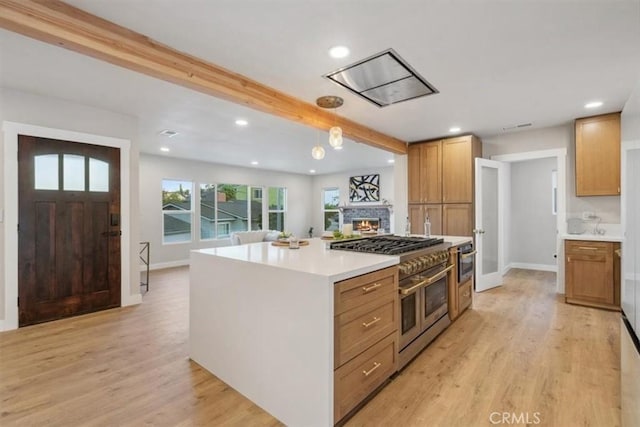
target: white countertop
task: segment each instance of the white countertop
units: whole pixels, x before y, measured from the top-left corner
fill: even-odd
[[[430,237],[442,238],[445,240],[444,241],[451,244],[451,246],[458,246],[467,243],[472,242],[472,237],[462,236],[454,236],[438,235],[434,235]]]
[[[585,225],[586,232],[579,234],[570,234],[566,233],[561,235],[561,238],[565,240],[578,240],[593,241],[616,242],[621,242],[623,239],[622,229],[620,224],[611,224],[607,223],[597,224],[597,225],[592,222],[586,222]],[[596,229],[604,231],[604,234],[598,234],[594,233]]]
[[[607,233],[603,235],[598,234],[598,235],[590,233],[584,233],[582,234],[562,234],[561,238],[565,240],[574,240],[593,241],[616,242],[622,242],[622,235],[613,233],[609,234]]]
[[[442,238],[445,243],[449,243],[453,246],[458,246],[465,243],[472,242],[472,237],[460,236],[435,235],[430,235],[429,238]],[[424,235],[416,234],[411,234],[412,237],[425,237]]]
[[[277,247],[268,242],[195,250],[193,252],[254,263],[326,277],[333,281],[342,280],[398,264],[399,256],[372,254],[335,250],[330,250],[326,241],[316,238],[306,239],[310,244],[306,246],[302,246],[298,249],[290,249],[286,247]]]

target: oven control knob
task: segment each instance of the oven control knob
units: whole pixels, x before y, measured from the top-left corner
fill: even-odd
[[[407,275],[411,273],[411,269],[409,264],[405,263],[404,263],[399,266],[400,273],[404,275]]]

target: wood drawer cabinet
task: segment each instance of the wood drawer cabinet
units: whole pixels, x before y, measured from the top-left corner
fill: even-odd
[[[614,113],[578,119],[575,122],[575,145],[576,153],[575,168],[576,196],[620,195],[620,184],[621,176],[620,172],[621,154],[621,130],[620,113]]]
[[[463,284],[458,286],[458,307],[460,314],[465,310],[471,305],[472,301],[472,286],[473,280],[472,278],[468,280]]]
[[[454,269],[451,270],[448,277],[448,305],[449,317],[452,321],[459,317],[472,304],[473,292],[473,276],[461,285],[458,281],[458,262],[457,255],[458,247],[453,247],[449,249],[451,263],[454,264]]]
[[[398,267],[394,266],[335,283],[334,292],[334,422],[338,422],[388,379],[391,375],[397,371],[399,310],[398,281]]]
[[[392,375],[397,371],[398,346],[396,334],[392,334],[372,346],[355,358],[334,371],[334,377],[334,422],[339,421],[388,379]]]
[[[334,293],[335,315],[338,315],[356,307],[375,301],[379,301],[383,294],[390,294],[394,296],[397,294],[398,278],[397,267],[394,266],[342,281],[335,284]]]
[[[374,301],[343,313],[335,318],[335,349],[334,366],[338,367],[353,358],[381,339],[396,331],[398,323],[398,305],[395,296],[390,293],[380,297],[380,301]]]
[[[472,135],[438,140],[417,142],[409,145],[408,152],[408,210],[413,234],[423,234],[423,224],[428,211],[432,227],[432,234],[472,236],[474,212],[474,168],[475,158],[482,156],[481,140]]]
[[[571,303],[611,309],[619,309],[620,304],[619,297],[619,281],[615,280],[614,261],[615,251],[620,248],[620,243],[612,242],[580,241],[566,240],[565,245],[565,299],[567,303]]]

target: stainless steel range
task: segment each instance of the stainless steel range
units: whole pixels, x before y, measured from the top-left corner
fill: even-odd
[[[400,255],[399,271],[400,315],[401,324],[399,334],[399,367],[402,368],[409,362],[450,324],[448,313],[448,272],[454,267],[449,258],[449,243],[444,243],[443,239],[432,238],[390,236],[377,236],[373,237],[331,243],[331,249],[344,250],[391,255]]]

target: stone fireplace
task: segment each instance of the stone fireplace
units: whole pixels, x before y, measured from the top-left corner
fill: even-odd
[[[355,206],[349,205],[340,208],[343,215],[342,222],[344,224],[353,224],[353,231],[360,230],[356,221],[369,220],[369,227],[372,227],[370,231],[381,229],[388,233],[391,229],[391,217],[390,206],[384,205]],[[371,224],[372,220],[377,221],[377,224]]]
[[[377,231],[380,226],[380,218],[352,218],[351,221],[354,231]]]

